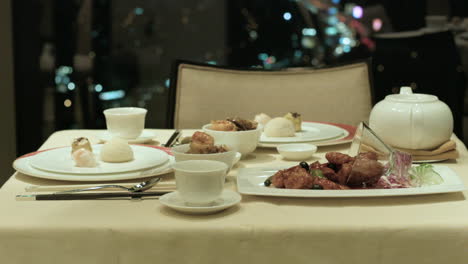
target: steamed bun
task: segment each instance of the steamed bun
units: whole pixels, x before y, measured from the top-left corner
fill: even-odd
[[[289,120],[283,117],[276,117],[271,120],[267,123],[265,127],[264,132],[268,137],[291,137],[295,136],[295,127],[292,121]]]
[[[260,124],[264,126],[271,120],[271,117],[264,113],[260,113],[260,114],[255,115],[254,121],[255,121]]]
[[[101,150],[100,156],[102,161],[115,163],[124,162],[130,161],[134,159],[134,155],[132,150],[128,143],[121,139],[117,138],[113,138],[104,144]]]

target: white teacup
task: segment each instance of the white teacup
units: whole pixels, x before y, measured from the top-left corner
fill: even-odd
[[[143,108],[131,107],[121,107],[117,108],[111,108],[103,111],[105,116],[107,128],[110,134],[117,137],[125,139],[134,139],[139,137],[143,131],[145,124],[145,118],[147,110]]]
[[[189,160],[187,161],[176,162],[173,167],[175,172],[176,186],[180,197],[185,201],[187,205],[200,206],[204,206],[208,205],[220,197],[223,190],[223,185],[228,167],[224,162],[209,160]]]

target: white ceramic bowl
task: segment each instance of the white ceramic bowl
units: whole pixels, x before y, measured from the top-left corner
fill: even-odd
[[[299,144],[284,144],[277,146],[277,149],[279,153],[283,156],[283,158],[290,160],[306,160],[311,158],[313,154],[317,151],[317,146],[311,144],[301,143]]]
[[[231,167],[240,160],[241,154],[235,151],[229,151],[220,153],[206,154],[190,154],[186,153],[189,149],[189,144],[182,145],[176,146],[171,149],[176,161],[177,162],[189,160],[212,160],[224,162],[228,165],[228,168],[233,168]]]
[[[258,125],[257,129],[253,130],[239,131],[219,131],[210,129],[211,124],[203,125],[203,131],[208,134],[212,136],[215,140],[216,144],[225,145],[231,149],[239,152],[243,155],[249,154],[255,150],[259,142],[260,138],[263,128],[261,125]]]

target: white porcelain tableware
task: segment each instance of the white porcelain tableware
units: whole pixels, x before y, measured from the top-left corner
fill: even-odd
[[[342,124],[326,123],[329,125],[334,126],[342,130],[343,134],[340,136],[336,138],[321,140],[315,141],[311,141],[310,143],[315,145],[318,147],[323,146],[327,146],[343,144],[352,142],[356,129],[356,127],[350,125]],[[280,145],[285,144],[293,143],[294,142],[284,143],[276,143],[264,142],[260,141],[258,145],[258,147],[267,148],[275,148]],[[318,122],[313,122],[308,121],[302,123],[316,123]]]
[[[389,95],[382,101],[376,104],[372,110],[370,116],[369,125],[382,140],[393,147],[411,149],[430,149],[436,147],[450,139],[453,131],[453,118],[451,110],[448,106],[433,95],[413,93],[410,87],[402,87],[399,94]]]
[[[137,138],[129,139],[122,139],[128,142],[130,144],[142,144],[150,142],[157,136],[154,132],[146,130],[142,130],[144,131]],[[103,132],[98,135],[98,139],[103,142],[107,142],[108,141],[112,138],[112,133],[111,135],[109,131],[104,131],[106,132]]]
[[[334,139],[343,136],[346,132],[341,128],[335,126],[327,124],[312,122],[302,122],[302,130],[298,132],[297,131],[293,137],[269,137],[264,133],[261,134],[260,141],[262,143],[295,143],[304,142],[321,141]]]
[[[69,174],[57,173],[36,169],[29,164],[31,156],[17,158],[13,164],[13,168],[17,171],[21,173],[32,177],[55,180],[64,181],[87,182],[103,182],[125,180],[145,178],[147,177],[167,174],[173,171],[172,166],[175,162],[174,157],[170,156],[167,162],[159,166],[140,171],[122,172],[118,173],[90,175],[76,174]]]
[[[143,108],[131,107],[120,107],[118,108],[112,108],[104,110],[104,113],[106,120],[107,129],[111,135],[125,139],[134,139],[138,138],[141,134],[144,128],[145,124],[145,118],[147,110]]]
[[[241,168],[238,173],[237,180],[237,185],[239,193],[243,194],[267,196],[298,197],[307,197],[312,198],[317,197],[368,197],[391,196],[404,196],[443,193],[447,193],[464,191],[465,187],[459,176],[453,170],[446,166],[438,165],[433,165],[434,170],[442,177],[443,183],[436,185],[408,188],[386,189],[361,189],[339,190],[324,190],[302,189],[291,189],[268,187],[264,186],[264,181],[281,169],[285,169],[284,167],[272,168]]]
[[[311,158],[313,154],[317,151],[317,146],[311,144],[303,143],[300,143],[296,144],[287,144],[279,145],[277,148],[278,151],[284,159],[291,160],[307,160]]]
[[[229,148],[235,151],[239,152],[243,155],[249,154],[255,150],[258,144],[263,128],[261,125],[258,125],[256,129],[252,130],[238,131],[219,131],[210,129],[212,124],[208,124],[203,126],[203,131],[208,134],[212,136],[215,140],[216,144],[225,145]]]
[[[186,153],[190,148],[190,144],[185,144],[177,146],[171,148],[172,152],[174,155],[176,162],[188,160],[214,160],[223,162],[227,164],[231,168],[235,163],[239,161],[241,154],[235,151],[230,151],[218,153],[206,154],[192,154]]]
[[[98,163],[96,167],[86,168],[88,167],[77,167],[70,153],[71,151],[71,147],[64,147],[41,152],[31,157],[30,165],[36,169],[58,173],[90,175],[100,174],[119,173],[133,171],[143,170],[161,165],[168,161],[169,155],[162,150],[149,147],[134,145],[130,145],[133,152],[134,158],[132,161],[116,163],[114,162],[110,163],[101,161],[99,157],[103,145],[93,145],[93,153]]]
[[[236,192],[229,190],[224,190],[219,198],[209,205],[205,206],[190,206],[186,204],[177,191],[166,194],[160,197],[159,200],[162,204],[182,213],[195,214],[206,214],[218,212],[224,210],[237,204],[241,201],[241,196]]]
[[[185,201],[187,205],[196,206],[204,206],[209,205],[221,195],[226,174],[228,167],[225,162],[210,160],[189,160],[187,161],[176,162],[173,167],[175,174],[176,184],[177,190],[181,198]]]

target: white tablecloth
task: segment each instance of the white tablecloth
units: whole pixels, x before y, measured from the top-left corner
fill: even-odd
[[[32,184],[50,185],[65,183],[38,179],[15,173],[0,191],[0,262],[5,264],[16,263],[179,263],[365,263],[373,264],[408,263],[435,263],[468,264],[468,209],[467,192],[406,197],[317,199],[261,197],[243,195],[242,204],[217,214],[202,216],[193,216],[181,214],[164,207],[156,200],[135,200],[33,201],[15,201],[15,195],[23,193],[26,186]],[[235,176],[239,167],[293,165],[297,163],[283,161],[275,151],[270,149],[260,149],[249,158],[240,162],[230,173],[226,188],[235,189]],[[78,136],[86,136],[96,142],[96,135],[101,131],[85,130],[72,130],[54,133],[44,144],[42,148],[68,145],[71,139]],[[456,171],[468,185],[468,153],[464,145],[456,138],[461,159],[442,163]],[[347,151],[349,144],[332,147],[321,147],[316,157],[321,160],[326,151]],[[157,130],[159,141],[165,141],[172,131],[166,130]],[[173,180],[169,174],[166,181]]]

